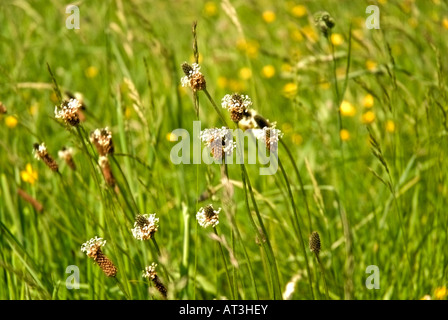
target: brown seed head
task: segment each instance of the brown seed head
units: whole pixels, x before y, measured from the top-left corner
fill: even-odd
[[[318,233],[319,232],[313,231],[310,236],[309,239],[309,245],[310,251],[314,252],[317,256],[318,255],[321,249],[321,246],[320,237]]]

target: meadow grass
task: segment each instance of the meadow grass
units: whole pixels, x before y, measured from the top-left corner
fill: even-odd
[[[166,287],[168,299],[415,299],[446,299],[448,263],[447,167],[448,137],[447,99],[448,5],[445,1],[283,1],[175,1],[111,0],[95,3],[79,2],[80,29],[66,29],[66,7],[57,1],[4,0],[0,5],[1,36],[0,47],[0,99],[7,113],[0,112],[0,299],[164,299],[160,286]],[[180,127],[193,133],[193,121],[201,120],[201,129],[225,126],[237,128],[220,102],[224,95],[237,92],[251,96],[252,108],[284,133],[278,144],[279,169],[274,175],[259,175],[260,164],[173,164],[170,151],[183,138],[171,132]],[[72,127],[55,118],[54,110],[68,94],[82,93],[85,108],[80,125]],[[108,241],[101,250],[118,269],[116,276],[107,277],[98,263],[81,251],[81,245],[96,235]],[[113,136],[114,152],[105,156],[115,183],[107,183],[99,152],[90,138],[92,130],[108,127]],[[134,239],[132,231],[137,214],[155,214],[159,220],[158,230],[146,241]],[[183,63],[198,63],[206,81],[206,90],[194,91],[181,85]],[[195,219],[198,211],[209,204],[220,209],[218,226],[202,228]],[[43,143],[58,165],[58,173],[33,157],[34,143]],[[326,36],[315,26],[314,13],[327,10],[336,23]],[[366,29],[366,5],[378,4],[381,18],[380,29]],[[368,289],[366,267],[374,265],[379,267],[380,289]],[[79,289],[67,289],[68,266],[79,267]],[[64,146],[73,148],[74,171],[57,154]],[[308,248],[308,239],[314,230],[320,235],[321,249],[317,255]],[[244,150],[238,146],[233,153],[247,155],[248,145],[257,141],[247,138]],[[148,278],[142,278],[143,270],[155,262],[157,276],[147,271]]]

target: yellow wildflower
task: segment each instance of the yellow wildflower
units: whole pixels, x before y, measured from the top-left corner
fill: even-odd
[[[350,134],[348,130],[344,129],[343,129],[341,130],[340,131],[340,137],[342,141],[348,141],[350,138]]]
[[[371,60],[367,60],[366,63],[366,68],[370,71],[372,71],[376,69],[377,65],[377,63],[376,62]]]
[[[17,118],[16,118],[13,116],[7,116],[5,119],[5,123],[7,127],[12,129],[16,127],[18,122]]]
[[[283,88],[283,94],[288,97],[293,97],[297,92],[297,88],[298,90],[297,84],[293,83],[294,82],[290,82],[286,84],[285,84]]]
[[[97,67],[93,66],[89,66],[85,71],[86,76],[89,78],[93,78],[97,76],[99,71]]]
[[[448,294],[446,286],[444,286],[436,289],[434,295],[436,299],[441,300],[447,297]]]
[[[292,136],[292,141],[295,145],[299,145],[302,144],[303,140],[302,136],[300,134],[296,133],[295,132]]]
[[[446,18],[444,18],[443,17],[442,24],[445,29],[448,29],[448,18],[444,17]]]
[[[372,111],[368,111],[362,115],[362,122],[365,124],[371,124],[375,119],[375,115]]]
[[[356,114],[356,110],[353,105],[349,102],[345,100],[341,103],[340,109],[341,115],[350,117],[355,115]]]
[[[204,11],[206,15],[211,17],[217,14],[217,7],[215,3],[211,1],[207,2],[206,2],[204,6]]]
[[[294,16],[299,18],[304,16],[305,14],[306,16],[307,11],[306,7],[302,5],[297,5],[293,7],[291,11]]]
[[[244,79],[242,80],[247,80],[251,78],[252,76],[252,71],[251,69],[247,67],[244,67],[240,69],[239,74],[240,78]]]
[[[363,102],[364,107],[369,108],[373,107],[374,103],[374,97],[370,94],[368,94],[364,97]]]
[[[269,10],[265,11],[264,11],[262,15],[263,20],[267,23],[271,23],[276,20],[276,15],[273,11]]]
[[[33,185],[38,178],[38,173],[32,169],[31,164],[28,163],[24,171],[21,171],[21,177],[24,182],[27,182]]]
[[[275,74],[275,68],[271,65],[267,65],[262,68],[262,73],[263,77],[268,78],[272,78]]]
[[[390,133],[393,133],[395,130],[395,123],[391,120],[387,120],[386,125],[386,131]]]
[[[344,41],[344,40],[342,35],[338,33],[333,33],[335,34],[332,34],[330,39],[333,45],[337,46],[341,45]]]

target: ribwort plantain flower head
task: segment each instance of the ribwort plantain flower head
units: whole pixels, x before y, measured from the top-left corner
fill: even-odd
[[[73,99],[63,101],[61,105],[55,107],[55,118],[60,119],[61,119],[67,124],[73,126],[77,126],[80,122],[78,111],[79,111],[81,107],[81,103],[76,99],[71,98]]]
[[[190,65],[186,62],[185,61],[182,65],[182,69],[185,75],[185,76],[181,78],[181,83],[183,87],[188,87],[192,88],[193,91],[198,91],[206,89],[206,83],[205,78],[201,72],[200,71],[200,66],[196,63],[192,63],[194,64]]]
[[[90,135],[90,140],[95,146],[100,156],[105,156],[111,154],[113,154],[114,150],[114,146],[112,138],[112,134],[110,130],[109,130],[107,126],[106,128],[94,130]]]
[[[267,148],[272,152],[276,151],[278,147],[278,143],[279,139],[283,136],[283,134],[280,130],[273,127],[268,127],[266,126],[262,128],[264,129],[254,129],[253,132],[256,138],[261,141],[265,143]]]
[[[201,227],[206,228],[210,226],[212,227],[216,227],[219,223],[219,214],[221,210],[221,207],[217,210],[215,210],[211,204],[204,207],[201,207],[199,211],[197,212],[196,217],[197,221]]]
[[[229,156],[233,154],[233,149],[237,146],[233,139],[232,131],[225,127],[221,128],[216,128],[206,129],[202,130],[200,134],[200,138],[206,145],[211,151],[213,157],[217,160],[221,160],[225,155]]]
[[[156,214],[143,214],[137,215],[136,220],[134,224],[134,228],[131,230],[134,237],[139,240],[148,240],[152,238],[157,231],[159,227],[159,218],[156,218]]]
[[[237,93],[232,94],[228,94],[223,97],[221,105],[224,108],[228,109],[231,118],[233,122],[239,122],[247,113],[252,103],[251,98],[247,95],[241,95]]]

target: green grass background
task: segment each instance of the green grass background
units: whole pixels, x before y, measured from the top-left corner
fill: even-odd
[[[159,278],[167,286],[170,299],[279,299],[288,282],[298,275],[292,299],[312,299],[303,251],[291,218],[293,213],[287,187],[291,187],[305,245],[311,230],[319,231],[322,243],[321,259],[331,299],[419,299],[447,285],[448,204],[447,165],[447,64],[448,6],[446,1],[230,1],[236,16],[223,9],[229,1],[80,1],[80,30],[67,29],[65,5],[58,1],[3,0],[0,5],[0,99],[9,111],[0,117],[0,299],[161,299],[141,275],[143,268],[157,261]],[[219,165],[174,165],[170,160],[170,149],[176,144],[166,137],[175,128],[191,129],[196,116],[191,91],[180,87],[181,62],[193,63],[191,24],[198,20],[197,37],[201,69],[206,78],[208,91],[218,105],[225,94],[237,91],[251,96],[256,111],[277,124],[301,174],[311,217],[311,227],[300,185],[285,149],[279,145],[279,155],[290,184],[286,183],[280,169],[274,176],[259,176],[259,165],[246,165],[255,199],[276,261],[278,280],[272,274],[275,270],[248,219],[257,216],[252,201],[248,212],[240,165],[228,165],[229,176],[233,184],[236,230],[224,209],[217,229],[224,242],[209,236],[214,231],[198,227],[194,216],[200,207],[210,203],[221,208],[223,197]],[[87,107],[83,133],[107,126],[112,130],[116,153],[112,168],[122,192],[118,195],[105,184],[92,148],[87,154],[77,134],[54,119],[55,96],[47,64],[51,67],[60,89],[82,93]],[[32,144],[44,142],[54,158],[63,145],[74,147],[77,170],[72,172],[59,158],[61,176],[53,173],[32,155]],[[80,250],[81,244],[96,235],[108,240],[103,252],[119,267],[116,279],[110,279]],[[130,232],[136,213],[157,213],[161,226],[155,237],[161,254],[156,251],[154,243],[135,240]],[[334,30],[344,41],[334,47],[336,61],[333,65],[331,44],[314,27],[313,13],[326,9],[336,20]],[[199,91],[199,117],[203,128],[223,125],[205,95]],[[306,248],[315,299],[325,299],[324,282],[313,254]],[[380,30],[365,28],[366,6],[373,3],[380,7]],[[380,289],[366,289],[366,267],[374,264],[380,269]],[[67,266],[79,266],[80,290],[66,289]],[[16,193],[20,187],[44,205],[41,214]],[[338,117],[338,105],[343,100],[349,101],[357,111],[353,117]],[[20,179],[27,162],[39,175],[34,185]],[[198,202],[200,195],[209,188],[218,189],[212,198]],[[381,148],[376,157],[369,142],[369,130]],[[374,96],[374,106],[367,110],[362,103],[367,94]],[[362,116],[369,110],[376,115],[371,124],[363,123]],[[293,13],[295,5],[303,5],[307,12],[300,18]],[[274,77],[264,77],[263,67],[269,65],[275,68]],[[339,135],[340,127],[349,131],[350,139],[342,142]],[[267,22],[262,16],[267,10],[275,13],[275,21]],[[6,126],[10,115],[18,120],[17,126]],[[312,61],[299,68],[304,61],[325,56],[327,61]],[[221,254],[222,248],[229,274],[229,284]],[[388,121],[394,121],[395,131],[386,130]],[[292,93],[285,94],[285,86],[293,87]]]

